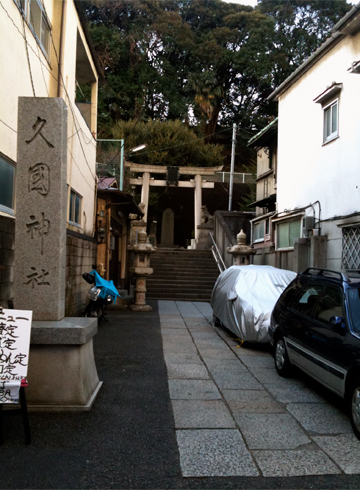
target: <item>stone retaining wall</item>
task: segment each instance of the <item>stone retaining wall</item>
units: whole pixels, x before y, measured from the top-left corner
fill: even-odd
[[[90,287],[82,277],[82,273],[91,271],[96,263],[96,253],[97,245],[95,240],[67,230],[67,251],[66,274],[66,301],[65,312],[66,316],[80,316],[87,302],[87,294]],[[15,233],[15,220],[0,215],[0,266],[5,267],[0,269],[0,306],[8,308],[8,300],[14,299],[14,289],[13,285],[14,273],[14,259],[15,249],[14,245]]]
[[[90,272],[96,263],[96,256],[97,246],[96,241],[92,238],[81,235],[67,229],[66,287],[65,313],[66,317],[80,316],[88,300],[87,296],[90,286],[82,277],[83,272]]]

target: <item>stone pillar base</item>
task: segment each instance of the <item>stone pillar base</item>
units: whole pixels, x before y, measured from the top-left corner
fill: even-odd
[[[133,304],[128,307],[133,311],[139,312],[146,311],[152,311],[152,307],[148,305],[139,305]]]
[[[60,321],[34,321],[32,325],[28,372],[26,394],[28,409],[34,411],[69,411],[90,410],[102,384],[99,380],[96,368],[93,350],[93,337],[97,332],[97,318],[66,318]]]

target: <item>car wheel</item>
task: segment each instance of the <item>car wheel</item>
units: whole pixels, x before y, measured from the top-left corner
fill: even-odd
[[[350,413],[351,425],[356,436],[360,441],[360,380],[353,384],[349,394],[350,409]]]
[[[217,327],[221,327],[222,325],[221,321],[215,316],[213,316],[213,325]]]
[[[291,366],[286,349],[284,338],[280,335],[275,341],[274,346],[274,350],[275,366],[277,371],[280,376],[285,377],[289,376],[291,373]]]

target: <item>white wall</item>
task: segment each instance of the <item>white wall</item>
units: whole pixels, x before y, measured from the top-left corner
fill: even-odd
[[[355,36],[348,36],[334,48],[283,94],[279,98],[277,199],[279,212],[305,206],[315,201],[320,200],[322,212],[321,218],[326,219],[359,211],[360,207],[360,118],[359,112],[360,102],[360,75],[352,74],[347,71],[351,63],[360,59],[360,33]],[[339,138],[323,146],[323,110],[321,104],[312,101],[333,82],[343,84],[339,105]],[[312,214],[311,208],[307,214]]]
[[[0,122],[0,152],[15,162],[17,158],[17,127],[18,97],[23,96],[34,97],[30,75],[31,73],[36,97],[57,97],[58,83],[58,74],[57,57],[60,51],[59,46],[62,2],[57,0],[46,0],[45,4],[47,15],[51,23],[54,43],[56,51],[52,45],[49,60],[43,54],[33,34],[27,24],[23,25],[22,17],[17,6],[13,0],[4,0],[3,4],[7,12],[0,7],[0,119],[4,122]],[[76,40],[78,31],[88,54],[88,61],[93,73],[96,87],[97,75],[73,1],[66,1],[65,23],[64,62],[62,69],[63,75],[62,82],[66,89],[62,88],[61,93],[69,109],[68,114],[68,165],[67,184],[83,197],[82,228],[72,228],[88,235],[93,235],[93,225],[95,202],[96,142],[75,103]],[[30,68],[28,62],[24,35],[28,44]],[[91,112],[97,114],[96,96]],[[92,130],[96,131],[96,124],[92,123]]]

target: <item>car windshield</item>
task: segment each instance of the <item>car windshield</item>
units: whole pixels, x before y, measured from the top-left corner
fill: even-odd
[[[360,334],[360,288],[350,288],[347,290],[347,294],[351,323],[351,327],[355,333]]]

